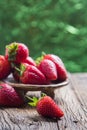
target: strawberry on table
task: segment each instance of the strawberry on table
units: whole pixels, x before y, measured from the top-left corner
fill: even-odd
[[[5,54],[6,52],[5,57],[10,61],[19,63],[26,59],[29,55],[29,51],[28,47],[24,44],[22,43],[18,43],[14,42],[6,46],[6,50]]]
[[[17,92],[16,91],[14,88],[9,85],[5,83],[0,83],[0,106],[13,107],[19,107],[23,105],[24,103],[23,97]]]
[[[38,69],[45,75],[47,79],[52,80],[56,80],[57,78],[57,73],[56,66],[52,61],[47,59],[43,59],[38,66]]]
[[[32,98],[28,97],[30,101],[31,99],[32,102],[27,103],[32,106],[36,106],[37,112],[41,115],[45,117],[56,118],[60,118],[65,115],[64,114],[64,113],[60,108],[51,97],[47,96],[43,96],[45,97],[41,97],[39,100],[35,97]]]
[[[11,65],[9,61],[4,57],[6,56],[0,55],[0,80],[3,79],[4,79],[10,74],[11,70]]]
[[[46,84],[47,82],[46,83],[46,78],[42,72],[36,67],[32,65],[24,64],[26,63],[21,63],[21,67],[20,68],[21,72],[20,81],[25,84],[40,84],[38,85],[42,84]]]

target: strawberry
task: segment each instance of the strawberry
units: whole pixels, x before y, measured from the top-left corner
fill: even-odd
[[[55,64],[50,60],[46,59],[45,59],[43,60],[42,60],[38,66],[39,70],[45,75],[47,79],[52,80],[56,80],[57,78],[57,72]]]
[[[11,70],[11,65],[9,61],[4,57],[6,56],[0,55],[0,80],[3,79],[4,79],[10,74]]]
[[[36,64],[32,57],[28,56],[23,62],[28,64],[31,65],[36,66]]]
[[[22,96],[18,93],[17,93],[15,89],[9,85],[5,83],[0,83],[0,106],[13,107],[19,107],[23,105],[24,103],[23,97],[20,97]]]
[[[46,84],[46,79],[44,75],[39,69],[32,65],[27,65],[29,64],[22,63],[20,68],[21,72],[20,81],[25,84]]]
[[[29,50],[28,50],[27,46],[22,43],[18,43],[14,42],[15,43],[12,43],[6,46],[6,54],[5,55],[8,60],[11,61],[19,63],[26,59],[29,54]]]
[[[33,102],[29,102],[28,104],[32,106],[36,106],[36,109],[39,114],[45,117],[56,118],[61,118],[64,114],[62,110],[60,108],[51,97],[47,96],[43,96],[45,97],[41,97],[39,100],[35,97],[33,97],[33,99],[29,97],[27,98]]]
[[[58,81],[62,81],[66,80],[67,76],[67,72],[63,62],[62,61],[58,56],[51,54],[46,54],[45,56],[44,54],[44,59],[49,59],[50,60],[56,65],[58,77]]]

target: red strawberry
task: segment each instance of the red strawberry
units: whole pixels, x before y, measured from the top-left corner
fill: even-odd
[[[21,63],[23,64],[21,64],[22,68],[21,66],[22,70],[21,68],[22,72],[20,77],[20,81],[25,84],[46,84],[46,79],[43,73],[38,69],[34,66],[32,65],[28,65],[28,63],[26,67],[26,64]]]
[[[45,59],[43,60],[42,60],[38,66],[39,70],[45,75],[47,79],[52,80],[56,80],[57,78],[57,72],[55,64],[50,60],[46,59]]]
[[[6,59],[7,57],[9,61],[11,61],[19,63],[26,59],[29,54],[29,50],[28,50],[27,46],[22,43],[18,43],[14,42],[15,43],[12,43],[6,46],[6,55],[5,53]]]
[[[10,62],[4,57],[6,56],[0,55],[0,80],[5,78],[9,75],[11,71],[11,67]]]
[[[36,64],[34,60],[29,56],[22,62],[29,64],[29,65],[33,65],[36,66]]]
[[[32,99],[28,97],[32,102],[28,103],[29,105],[36,106],[37,112],[41,115],[45,117],[58,118],[62,117],[64,114],[63,112],[59,107],[54,101],[51,97],[47,96],[45,96],[39,99],[39,100],[36,98],[35,97]]]
[[[48,54],[44,56],[44,59],[48,59],[55,63],[57,69],[58,77],[58,81],[62,81],[66,80],[67,76],[67,72],[63,62],[62,61],[58,56],[52,54]]]
[[[15,89],[9,85],[5,83],[0,83],[0,106],[14,107],[19,107],[24,104],[24,100],[23,99],[19,94],[20,93],[17,93]]]

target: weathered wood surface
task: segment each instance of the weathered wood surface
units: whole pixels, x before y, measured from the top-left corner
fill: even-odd
[[[64,117],[59,120],[56,119],[56,120],[44,118],[39,115],[36,111],[35,108],[32,108],[28,106],[21,108],[0,108],[0,130],[87,130],[87,73],[77,73],[73,74],[70,74],[69,80],[70,78],[70,83],[66,86],[55,90],[55,95],[54,99],[58,105],[62,108],[65,114]],[[34,93],[34,91],[32,94],[36,94],[36,96],[40,96],[39,92]],[[31,96],[31,92],[27,93]]]

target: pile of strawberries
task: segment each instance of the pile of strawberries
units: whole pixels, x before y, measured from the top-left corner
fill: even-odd
[[[0,79],[4,79],[5,78],[11,73],[16,81],[19,82],[26,84],[49,84],[53,82],[60,82],[66,80],[67,76],[67,72],[64,65],[62,61],[58,56],[51,54],[45,54],[37,59],[37,61],[34,61],[32,57],[29,56],[29,50],[27,46],[21,43],[17,43],[15,42],[6,46],[5,55],[6,56],[0,56]]]
[[[24,84],[36,84],[41,85],[55,83],[61,82],[67,79],[67,72],[65,67],[61,59],[57,56],[53,54],[45,54],[37,59],[36,61],[31,57],[29,55],[29,50],[27,46],[26,45],[22,43],[18,43],[14,42],[6,46],[5,53],[5,55],[0,55],[0,80],[2,80],[8,77],[8,75],[12,73],[14,80],[15,80]],[[5,83],[0,83],[0,105],[3,106],[18,106],[23,105],[24,101],[22,96],[13,88],[7,84]],[[49,99],[47,95],[47,99],[45,100]],[[63,115],[63,111],[61,116],[60,117]],[[57,109],[60,111],[62,110]],[[48,115],[49,117],[49,114]]]

